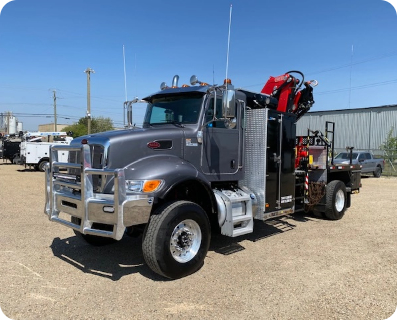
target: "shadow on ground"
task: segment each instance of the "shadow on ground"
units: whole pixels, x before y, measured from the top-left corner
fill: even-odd
[[[86,243],[78,237],[74,236],[65,239],[55,238],[50,246],[54,255],[65,262],[70,264],[83,272],[107,278],[111,280],[116,281],[127,275],[138,273],[154,281],[170,281],[151,271],[145,263],[141,247],[142,237],[134,238],[125,236],[122,240],[110,245],[98,247],[92,246]],[[260,221],[256,221],[253,233],[233,238],[223,236],[218,233],[213,233],[210,248],[209,250],[224,255],[229,255],[246,249],[239,243],[245,240],[256,242],[278,234],[294,230],[296,226],[293,221],[305,222],[314,221],[317,219],[299,214],[294,215],[283,217],[264,222]]]

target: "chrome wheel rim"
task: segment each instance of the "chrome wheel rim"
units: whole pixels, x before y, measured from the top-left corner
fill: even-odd
[[[200,247],[202,239],[202,235],[200,227],[196,221],[189,219],[180,222],[174,229],[171,236],[170,243],[170,251],[173,258],[177,261],[181,263],[185,263],[189,261],[195,257]]]
[[[341,212],[343,210],[345,202],[345,196],[343,190],[341,190],[341,189],[337,191],[335,201],[335,207],[338,212]]]

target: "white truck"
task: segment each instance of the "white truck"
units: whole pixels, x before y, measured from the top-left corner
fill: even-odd
[[[69,145],[73,138],[68,136],[66,132],[28,132],[22,137],[22,141],[20,144],[20,164],[25,166],[34,166],[35,169],[44,172],[45,166],[49,161],[50,150],[50,146],[57,144]],[[60,161],[67,161],[68,157],[68,151],[59,151],[58,154]],[[49,141],[51,137],[58,137],[58,140],[54,140],[50,142],[43,142],[41,137],[47,137],[47,141]]]

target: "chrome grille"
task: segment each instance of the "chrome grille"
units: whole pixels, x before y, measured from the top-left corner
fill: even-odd
[[[98,169],[103,169],[106,164],[105,154],[104,150],[104,146],[100,145],[90,145],[91,157],[91,168]],[[102,192],[103,186],[102,175],[92,175],[93,188],[94,192]],[[69,154],[69,160],[68,158],[69,163],[81,164],[81,151],[70,151]],[[76,176],[76,181],[81,181],[81,168],[68,168],[68,174],[71,175]]]

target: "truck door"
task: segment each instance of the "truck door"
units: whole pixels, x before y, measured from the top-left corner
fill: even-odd
[[[209,180],[229,180],[228,175],[231,180],[236,179],[235,174],[239,171],[239,167],[242,162],[242,153],[240,152],[241,136],[241,117],[238,116],[241,111],[240,105],[236,106],[238,110],[236,118],[234,118],[229,126],[224,120],[217,120],[213,121],[215,112],[215,119],[222,119],[222,98],[217,98],[216,106],[214,111],[214,97],[209,99],[204,118],[203,139],[201,157],[201,166],[203,173],[213,177]]]
[[[360,153],[358,159],[359,164],[363,165],[362,166],[362,172],[367,172],[371,171],[372,164],[370,158],[371,160],[371,155],[368,153]]]
[[[295,190],[295,177],[294,172],[296,128],[295,127],[295,117],[290,115],[280,113],[270,109],[268,113],[267,134],[267,164],[266,173],[266,204],[265,213],[287,208],[291,208],[294,204]]]

